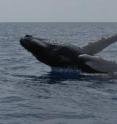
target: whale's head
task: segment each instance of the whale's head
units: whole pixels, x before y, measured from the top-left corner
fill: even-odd
[[[49,43],[47,39],[43,39],[34,37],[30,35],[28,35],[24,36],[24,37],[20,39],[20,44],[27,50],[33,54],[33,56],[34,56],[40,61],[52,67],[70,67],[68,66],[74,67],[75,64],[76,66],[78,62],[77,59],[79,57],[77,57],[81,52],[79,48],[75,48],[71,46],[72,47],[61,45]]]
[[[42,39],[36,38],[30,35],[28,35],[24,36],[24,37],[20,39],[20,44],[26,49],[31,52],[35,54],[42,51],[48,47],[48,44],[43,40],[45,39]]]
[[[28,35],[24,36],[24,37],[20,39],[20,42],[21,46],[22,46],[27,50],[33,54],[37,59],[45,63],[45,62],[48,57],[48,53],[49,49],[48,50],[49,46],[49,42],[48,44],[45,39],[37,38],[30,35]]]

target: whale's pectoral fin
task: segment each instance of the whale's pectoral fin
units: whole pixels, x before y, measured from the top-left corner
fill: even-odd
[[[117,63],[116,63],[112,61],[108,61],[101,58],[100,57],[92,56],[85,54],[83,54],[79,56],[79,59],[83,60],[87,66],[88,66],[97,71],[104,73],[110,73],[117,72]]]
[[[109,46],[111,44],[117,41],[117,35],[114,35],[114,36],[107,38],[103,38],[100,40],[93,43],[89,43],[89,44],[83,47],[85,53],[91,55],[93,55],[101,51],[105,48]]]

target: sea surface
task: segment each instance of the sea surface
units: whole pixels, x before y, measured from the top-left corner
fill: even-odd
[[[37,37],[51,39],[60,44],[74,45],[79,46],[83,46],[91,42],[97,41],[103,37],[108,37],[117,34],[117,23],[0,23],[0,124],[117,124],[117,80],[116,76],[112,77],[107,75],[92,75],[75,72],[71,72],[67,73],[67,71],[57,72],[52,72],[50,67],[38,61],[28,52],[24,48],[20,46],[19,39],[25,35],[30,34]],[[108,60],[112,60],[117,61],[117,44],[115,43],[107,48],[98,55]]]

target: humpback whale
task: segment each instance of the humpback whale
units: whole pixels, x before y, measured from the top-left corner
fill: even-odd
[[[20,44],[27,50],[33,54],[37,59],[38,60],[45,64],[50,66],[52,68],[62,68],[77,69],[83,72],[90,73],[110,73],[117,72],[117,65],[115,62],[106,60],[95,55],[113,43],[115,43],[117,40],[117,35],[112,36],[107,38],[103,38],[95,42],[89,43],[88,45],[81,47],[72,46],[49,43],[47,39],[40,38],[34,37],[30,35],[27,35],[20,39]]]

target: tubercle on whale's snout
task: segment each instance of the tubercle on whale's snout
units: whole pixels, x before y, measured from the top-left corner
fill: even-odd
[[[31,39],[32,35],[25,35],[25,37],[30,37]]]
[[[21,45],[24,41],[32,38],[32,35],[26,35],[20,39],[20,40]]]
[[[33,44],[32,39],[33,39],[32,35],[26,35],[20,39],[20,42],[21,46],[26,47]]]
[[[26,36],[20,39],[20,45],[26,49],[28,49],[32,46],[32,42],[30,37]]]
[[[47,49],[47,44],[45,42],[38,39],[29,35],[26,35],[26,36],[20,39],[20,45],[26,49],[27,50],[33,53],[35,53],[40,50],[40,51],[45,49],[46,47]]]

